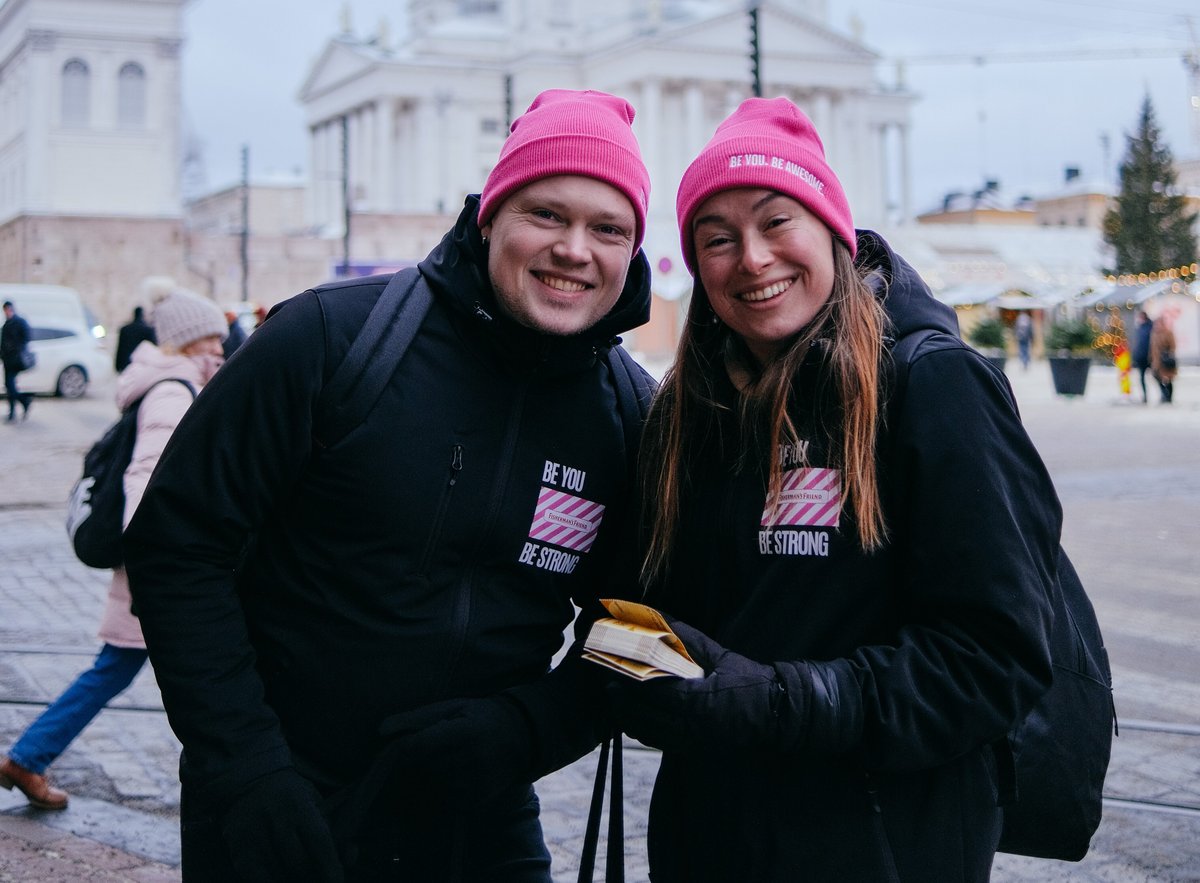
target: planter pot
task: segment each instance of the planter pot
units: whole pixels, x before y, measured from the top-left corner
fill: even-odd
[[[1090,364],[1090,357],[1082,356],[1057,356],[1049,358],[1051,371],[1056,393],[1061,395],[1082,396],[1085,391],[1088,372]]]

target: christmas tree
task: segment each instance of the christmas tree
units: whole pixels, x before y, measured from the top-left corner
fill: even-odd
[[[1144,100],[1136,133],[1127,136],[1127,149],[1120,166],[1120,192],[1103,221],[1104,241],[1114,248],[1116,265],[1105,272],[1116,274],[1155,272],[1162,269],[1190,264],[1197,260],[1197,244],[1193,229],[1197,214],[1188,212],[1184,196],[1179,192],[1170,149],[1162,141],[1151,101],[1148,95]]]

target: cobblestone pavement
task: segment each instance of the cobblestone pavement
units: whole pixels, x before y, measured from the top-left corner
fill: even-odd
[[[1047,366],[1037,362],[1026,372],[1010,362],[1009,372],[1027,424],[1053,474],[1067,513],[1063,540],[1096,605],[1113,661],[1118,714],[1126,724],[1116,742],[1108,779],[1106,815],[1086,860],[1073,864],[999,855],[992,878],[997,881],[1200,881],[1200,498],[1200,369],[1184,368],[1172,407],[1128,402],[1118,395],[1114,370],[1093,367],[1086,396],[1072,400],[1054,396]],[[0,752],[84,666],[98,648],[94,635],[106,588],[106,573],[86,569],[74,559],[63,532],[63,504],[85,449],[115,416],[110,389],[101,388],[79,401],[38,399],[27,422],[0,429]],[[52,767],[53,779],[71,793],[71,808],[58,814],[31,810],[20,795],[0,791],[0,880],[178,881],[178,746],[165,720],[151,670],[147,668]],[[574,880],[595,766],[594,755],[544,779],[538,785],[557,881]],[[630,881],[646,880],[645,818],[658,755],[629,742],[625,758],[626,871]],[[1168,805],[1152,812],[1137,802],[1148,800]]]

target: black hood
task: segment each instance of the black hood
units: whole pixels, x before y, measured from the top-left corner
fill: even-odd
[[[524,326],[509,318],[499,306],[488,277],[487,252],[477,223],[479,195],[469,195],[454,227],[418,266],[438,298],[443,299],[459,314],[486,328],[488,336],[512,359],[574,364],[584,360],[590,363],[598,349],[614,345],[618,336],[646,323],[650,313],[650,268],[644,253],[640,248],[631,262],[625,285],[616,304],[599,322],[575,336],[553,336]]]
[[[885,240],[874,231],[858,230],[856,263],[861,267],[875,272],[881,279],[880,294],[886,312],[891,323],[890,336],[897,339],[921,329],[931,329],[958,335],[958,324],[955,312],[952,308],[936,300],[928,286],[910,264],[892,250]]]

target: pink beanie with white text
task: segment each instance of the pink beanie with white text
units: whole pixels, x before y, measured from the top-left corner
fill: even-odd
[[[735,188],[761,188],[780,192],[798,201],[819,218],[847,245],[852,257],[856,252],[856,236],[849,205],[841,185],[826,161],[822,142],[809,118],[787,98],[753,98],[745,100],[717,129],[713,137],[684,173],[677,195],[677,213],[683,256],[690,271],[695,272],[695,259],[691,226],[697,209],[714,193]]]
[[[507,197],[515,191],[536,180],[558,175],[581,175],[597,179],[618,189],[631,201],[636,218],[635,253],[643,241],[650,186],[649,175],[631,127],[635,114],[633,107],[624,99],[603,92],[554,89],[539,93],[523,116],[517,117],[481,192],[478,221],[481,227],[487,224]]]

